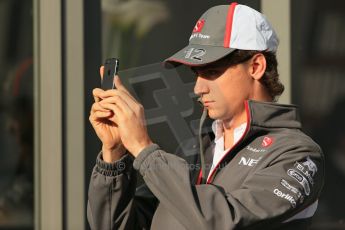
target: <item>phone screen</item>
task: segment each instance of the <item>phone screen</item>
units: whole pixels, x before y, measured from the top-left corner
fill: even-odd
[[[104,64],[104,72],[101,86],[103,90],[115,89],[114,88],[114,78],[115,76],[118,72],[119,64],[119,60],[116,58],[109,58],[108,60],[107,58]]]

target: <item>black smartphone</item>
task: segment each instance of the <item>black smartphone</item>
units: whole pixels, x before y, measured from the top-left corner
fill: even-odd
[[[117,73],[118,73],[119,65],[119,59],[115,58],[109,58],[108,60],[107,58],[104,64],[104,70],[103,77],[101,85],[101,88],[104,90],[114,89],[114,78]]]

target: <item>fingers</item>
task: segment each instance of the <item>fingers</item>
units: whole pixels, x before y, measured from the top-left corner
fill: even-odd
[[[100,72],[101,80],[103,80],[104,70],[104,66],[101,66],[100,68]]]
[[[102,98],[101,97],[103,90],[99,88],[95,88],[92,93],[93,93],[93,97],[95,102],[97,102],[101,101]],[[104,66],[101,66],[99,70],[101,78],[101,82],[103,80]]]
[[[96,102],[92,105],[90,113],[93,113],[99,111],[103,112],[110,111],[108,110],[103,108],[99,102]]]
[[[135,116],[139,116],[143,114],[143,108],[141,104],[132,96],[122,83],[118,75],[114,78],[114,82],[117,89],[111,90],[107,90],[105,91],[99,88],[93,89],[93,96],[95,102],[91,109],[90,116],[95,119],[99,118],[103,118],[116,119],[116,117],[123,118],[129,118]],[[103,78],[104,66],[101,66],[99,70],[100,72],[101,78]]]
[[[127,117],[132,115],[133,111],[131,108],[121,97],[117,96],[112,96],[114,97],[107,98],[100,102],[100,106],[101,106],[105,109],[107,109],[113,111],[116,115],[117,116],[123,118],[123,116],[127,116]],[[113,107],[114,104],[117,107]]]
[[[102,118],[108,118],[112,116],[113,114],[113,112],[107,109],[105,109],[97,102],[93,104],[90,113],[90,120],[96,120]]]
[[[127,90],[123,85],[116,85],[120,87],[120,89],[118,88],[114,90],[109,90],[102,92],[101,96],[104,99],[111,97],[118,96],[122,98],[130,107],[134,109],[136,107],[141,105]],[[117,83],[119,79],[116,75],[116,81]]]
[[[102,93],[104,92],[103,90],[99,88],[97,88],[93,89],[93,93],[92,91],[93,97],[95,102],[98,102],[102,100]]]
[[[123,92],[129,96],[132,100],[136,101],[136,100],[125,87],[122,83],[118,75],[117,74],[114,78],[114,82],[116,89],[122,92]],[[104,66],[101,66],[99,70],[101,78],[101,80],[103,80],[104,72]],[[106,94],[105,93],[103,97],[107,97],[112,96],[107,94]],[[111,91],[113,90],[108,90],[105,92]]]
[[[112,113],[112,116],[108,117],[108,119],[112,121],[116,124],[118,124],[118,120],[124,117],[124,114],[121,108],[116,104],[106,103],[102,103],[102,107]]]
[[[113,121],[113,123],[115,119],[112,117],[114,117],[114,113],[111,111],[107,109],[105,109],[97,102],[95,102],[92,106],[90,113],[89,120],[93,126],[97,125],[97,124],[106,122],[109,120]]]
[[[109,91],[108,95],[113,95],[109,97],[103,99],[103,103],[111,103],[118,104],[123,110],[127,110],[136,111],[137,109],[137,107],[141,106],[140,104],[127,94],[122,92],[116,91],[115,91],[111,93]]]
[[[92,124],[93,122],[94,121],[100,121],[98,120],[108,118],[112,116],[112,112],[110,111],[97,111],[95,112],[90,114],[89,119],[91,122]]]

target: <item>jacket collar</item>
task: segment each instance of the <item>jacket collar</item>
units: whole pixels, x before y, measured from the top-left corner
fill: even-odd
[[[261,102],[252,100],[248,100],[247,103],[248,106],[247,115],[249,118],[250,127],[255,128],[255,127],[262,128],[290,128],[301,129],[301,123],[299,113],[297,106],[293,105],[288,105],[271,102]]]
[[[210,183],[213,179],[215,175],[218,170],[220,164],[225,164],[233,158],[236,154],[228,154],[244,144],[249,139],[256,134],[261,132],[265,133],[275,128],[287,128],[300,129],[301,127],[300,117],[299,116],[297,107],[294,105],[285,105],[272,102],[262,102],[251,100],[247,100],[249,101],[245,101],[245,107],[247,114],[247,124],[246,129],[241,138],[240,141],[235,144],[223,157],[216,166],[213,171],[210,172],[210,175],[206,183]],[[202,176],[201,169],[197,180],[197,184],[200,184],[201,181],[207,178]],[[203,151],[200,151],[201,156],[203,155]],[[202,163],[202,168],[205,167]]]

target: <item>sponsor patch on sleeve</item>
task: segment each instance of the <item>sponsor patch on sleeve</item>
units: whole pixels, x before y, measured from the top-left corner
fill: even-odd
[[[288,168],[287,174],[294,179],[303,187],[305,195],[309,196],[310,192],[310,186],[308,180],[300,173],[296,170],[291,168],[289,170]]]
[[[285,193],[276,188],[273,191],[274,194],[279,197],[287,200],[288,201],[289,201],[293,208],[296,207],[296,202],[293,196],[287,193]]]
[[[302,162],[296,162],[294,166],[300,172],[307,178],[311,185],[314,185],[314,181],[313,178],[317,171],[318,170],[316,164],[311,160],[309,156],[308,156],[306,160]]]
[[[304,201],[304,197],[300,191],[295,187],[291,185],[285,179],[281,179],[280,184],[281,182],[281,185],[285,187],[288,190],[292,192],[296,195],[297,199],[298,200],[302,203]]]

